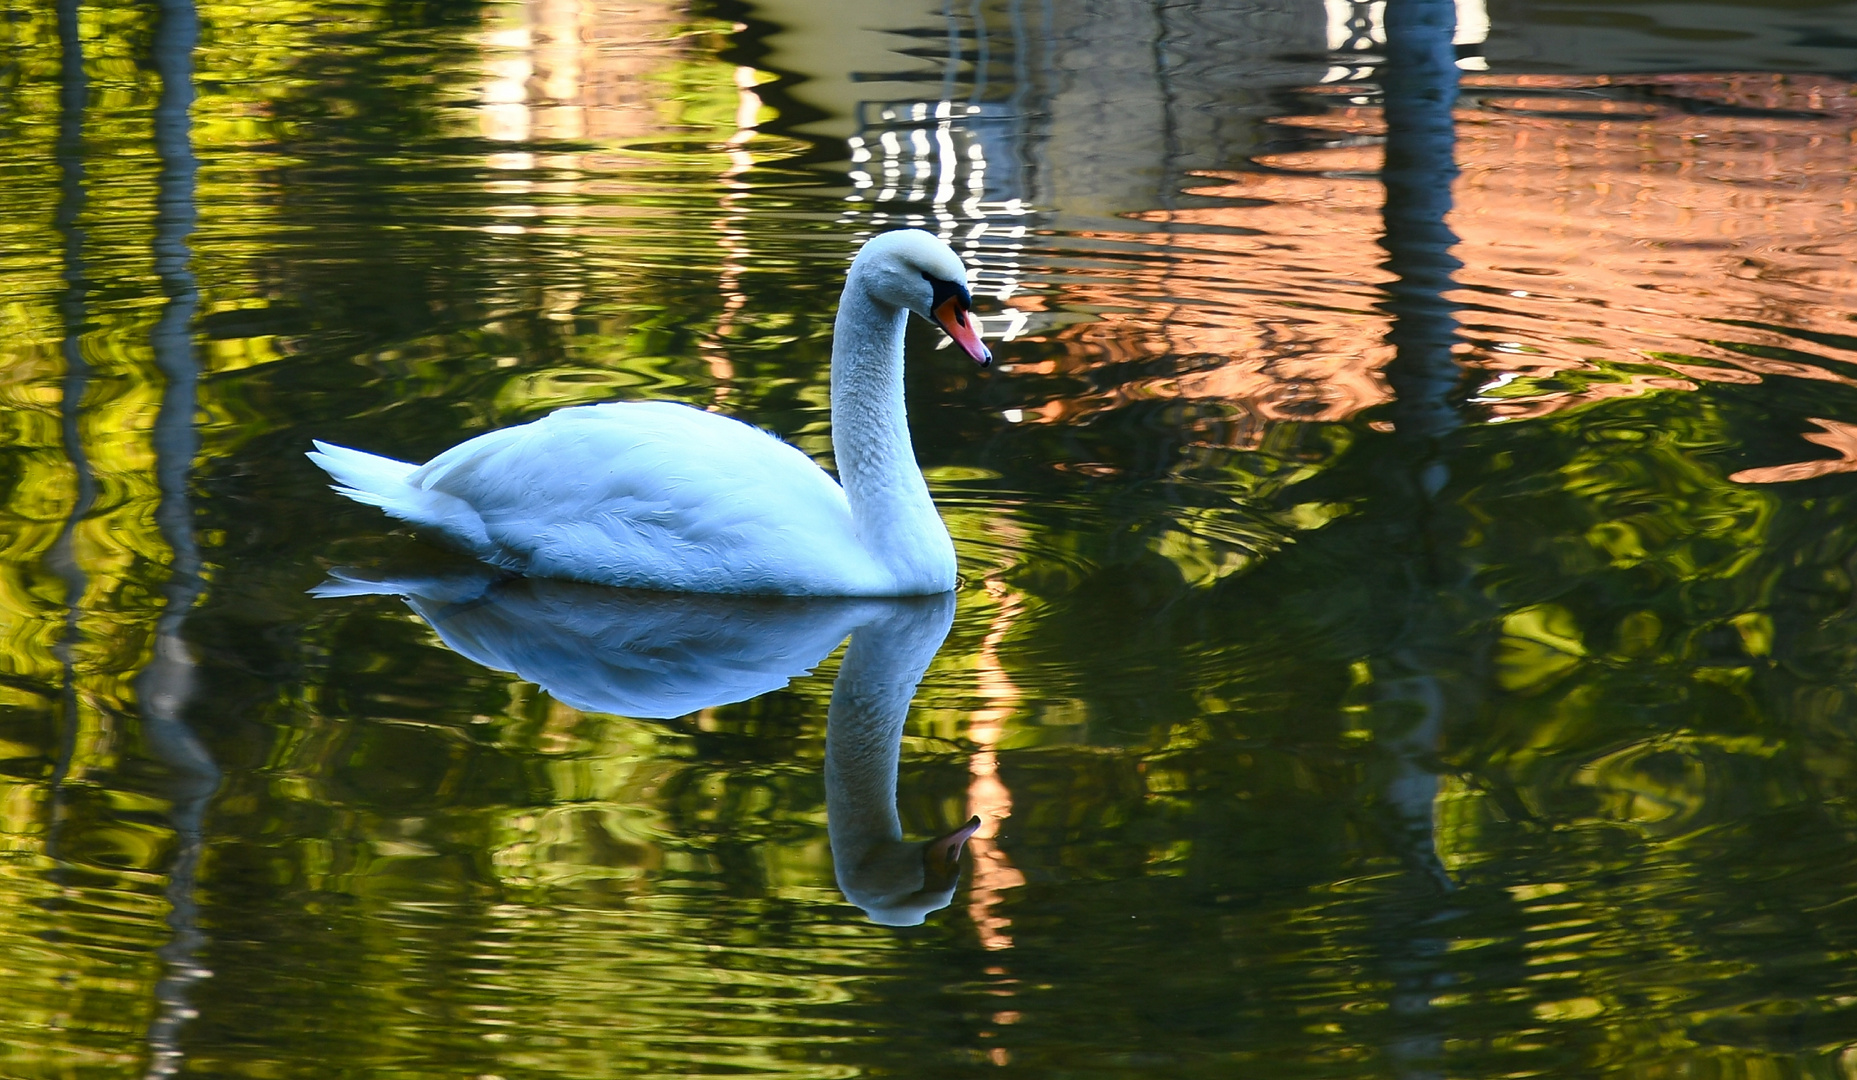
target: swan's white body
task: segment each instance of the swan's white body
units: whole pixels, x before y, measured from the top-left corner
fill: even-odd
[[[319,443],[320,464],[344,485],[342,493],[449,538],[493,564],[531,576],[673,591],[798,595],[877,595],[941,591],[954,583],[931,576],[905,582],[885,572],[860,541],[844,489],[800,451],[747,424],[672,402],[608,403],[561,410],[533,423],[489,433],[461,444],[418,467]]]
[[[850,269],[835,325],[831,369],[834,449],[843,487],[797,449],[747,424],[685,406],[667,402],[615,403],[565,409],[532,423],[478,436],[419,466],[319,442],[310,457],[338,482],[335,490],[444,537],[490,563],[525,575],[668,591],[813,596],[901,596],[948,592],[956,583],[954,549],[913,456],[903,395],[903,338],[908,311],[938,319],[981,364],[990,358],[963,318],[944,319],[943,288],[952,283],[965,303],[965,272],[954,252],[928,233],[900,230],[867,242]]]

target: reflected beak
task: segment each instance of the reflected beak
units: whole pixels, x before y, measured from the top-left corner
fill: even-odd
[[[958,873],[959,859],[966,843],[982,825],[982,819],[976,815],[963,825],[949,833],[926,843],[923,850],[925,866],[936,875],[951,877]]]
[[[933,310],[935,320],[958,346],[982,367],[988,366],[992,359],[991,354],[978,335],[976,326],[958,296],[950,296]]]

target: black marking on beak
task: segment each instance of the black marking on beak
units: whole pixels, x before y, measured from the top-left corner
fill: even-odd
[[[971,294],[967,288],[956,282],[940,279],[924,272],[923,276],[931,285],[933,292],[930,308],[937,311],[941,309],[944,303],[952,298],[958,300],[958,310],[964,313],[971,312],[973,307]]]
[[[963,285],[924,273],[924,277],[932,286],[931,313],[934,319],[962,350],[983,368],[990,365],[992,357],[979,335],[977,324],[968,317],[972,311],[972,297]]]

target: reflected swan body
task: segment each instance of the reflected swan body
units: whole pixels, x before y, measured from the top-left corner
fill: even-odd
[[[956,585],[954,548],[914,458],[904,403],[902,343],[909,311],[936,322],[983,367],[992,359],[975,331],[964,267],[948,245],[924,231],[903,230],[878,235],[863,246],[848,273],[834,329],[830,390],[834,451],[843,486],[792,446],[740,421],[670,402],[608,403],[560,410],[537,421],[472,438],[419,466],[317,441],[310,457],[336,481],[334,490],[440,536],[497,567],[528,576],[677,592],[836,596],[903,596],[946,592]]]
[[[343,569],[313,591],[320,596],[398,595],[436,631],[446,646],[484,667],[516,674],[574,708],[646,719],[670,719],[779,690],[817,666],[855,627],[883,614],[883,601],[852,598],[782,598],[682,595],[612,589],[567,581],[513,577],[477,568],[452,573],[371,578]]]
[[[518,674],[574,708],[645,718],[669,719],[777,690],[823,661],[848,633],[851,637],[829,705],[824,772],[829,840],[837,881],[845,897],[883,925],[915,925],[951,902],[958,880],[960,855],[979,818],[929,841],[905,841],[895,803],[903,728],[914,692],[952,625],[953,593],[911,598],[792,598],[675,594],[617,590],[571,582],[515,577],[476,566],[461,572],[372,577],[342,569],[314,591],[320,596],[397,595],[432,626],[449,647],[481,665]]]

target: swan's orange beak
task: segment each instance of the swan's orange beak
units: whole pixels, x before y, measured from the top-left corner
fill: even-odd
[[[982,367],[988,366],[992,359],[991,354],[978,335],[975,324],[959,295],[950,296],[933,309],[935,320],[958,346]]]

